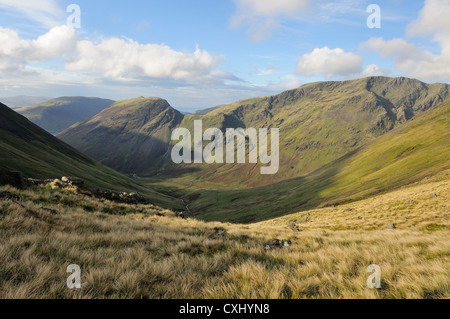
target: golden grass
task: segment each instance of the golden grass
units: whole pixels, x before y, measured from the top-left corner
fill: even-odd
[[[450,180],[447,172],[438,178],[366,200],[338,207],[331,207],[304,212],[257,224],[243,225],[204,222],[192,219],[184,220],[176,217],[175,213],[150,205],[123,205],[76,195],[67,191],[44,188],[20,191],[7,187],[0,188],[20,196],[18,203],[8,200],[0,201],[0,298],[450,298],[450,257],[449,202]],[[76,290],[68,290],[66,267],[71,264],[81,265],[83,288]],[[366,282],[369,275],[366,270],[370,264],[379,264],[382,272],[382,289],[368,289]],[[264,252],[264,243],[274,238],[292,240],[292,246]],[[57,216],[41,210],[42,206],[57,210]],[[389,223],[395,223],[398,229],[387,229]]]

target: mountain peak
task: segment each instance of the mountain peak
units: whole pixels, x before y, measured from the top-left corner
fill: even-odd
[[[119,171],[129,173],[140,173],[150,171],[159,165],[157,161],[169,150],[171,131],[181,123],[183,116],[180,112],[172,108],[165,99],[154,97],[139,97],[131,99],[118,101],[98,114],[84,121],[77,123],[57,136],[63,140],[86,154]]]

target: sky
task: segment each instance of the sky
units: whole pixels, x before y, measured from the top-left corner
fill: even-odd
[[[118,100],[144,96],[164,97],[175,108],[187,112],[225,104],[252,97],[276,94],[310,82],[354,79],[369,76],[405,76],[418,79],[428,83],[450,82],[450,0],[391,0],[387,1],[365,0],[148,0],[107,1],[62,0],[0,0],[0,96],[30,95],[54,97],[65,96],[93,96]]]

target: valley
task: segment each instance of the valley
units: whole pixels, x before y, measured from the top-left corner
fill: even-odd
[[[203,115],[183,115],[161,98],[139,98],[115,102],[95,115],[69,127],[55,137],[5,105],[0,104],[0,228],[0,298],[251,298],[311,299],[328,298],[353,298],[388,299],[394,298],[445,299],[450,297],[448,270],[450,266],[450,104],[447,85],[427,85],[411,79],[368,78],[363,80],[311,84],[276,96],[253,99],[215,108]],[[261,164],[175,164],[169,161],[172,147],[171,132],[180,127],[189,129],[200,118],[206,126],[219,128],[280,127],[280,175],[258,175]],[[66,267],[71,264],[79,265],[82,270],[82,289],[69,290],[63,284],[67,278]],[[382,272],[380,289],[367,289],[367,266],[377,264]],[[11,185],[11,176],[35,179],[30,185]],[[84,182],[83,188],[72,184],[71,180]]]

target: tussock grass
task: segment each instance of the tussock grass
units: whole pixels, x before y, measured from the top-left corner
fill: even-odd
[[[21,191],[8,187],[1,187],[0,191],[8,191],[20,197],[20,201],[0,200],[0,298],[450,298],[450,232],[448,228],[450,183],[447,175],[442,178],[421,183],[384,195],[342,206],[319,209],[252,225],[229,224],[177,218],[175,213],[150,205],[125,205],[86,197],[58,189],[43,188]],[[66,267],[72,263],[81,266],[83,288],[76,290],[68,290]],[[382,289],[368,289],[366,282],[369,275],[366,270],[370,264],[380,265],[382,272]],[[292,246],[264,252],[264,243],[275,238],[292,240]],[[58,214],[54,215],[40,207],[53,208]],[[387,229],[387,223],[396,223],[396,229]]]

